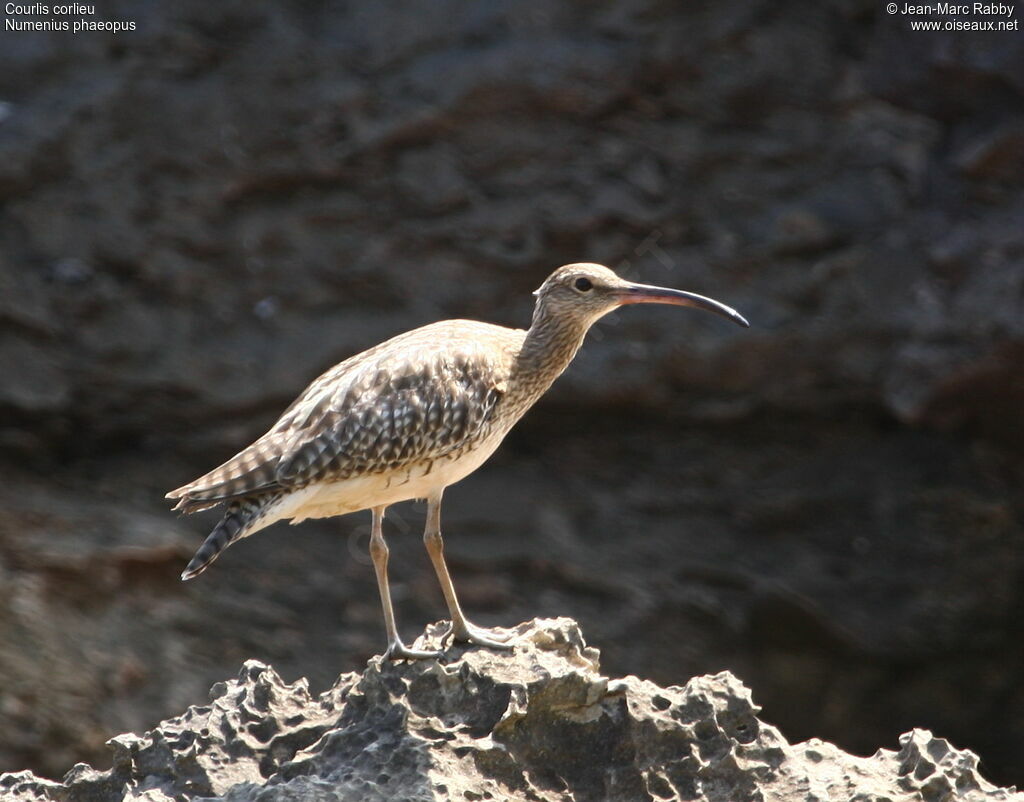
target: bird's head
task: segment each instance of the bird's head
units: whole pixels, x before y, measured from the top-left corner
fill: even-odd
[[[589,263],[578,263],[558,267],[533,294],[537,297],[537,313],[577,321],[587,328],[601,317],[623,305],[643,303],[656,303],[691,307],[711,311],[745,327],[750,325],[737,311],[715,300],[685,291],[630,282],[620,277],[607,267]]]

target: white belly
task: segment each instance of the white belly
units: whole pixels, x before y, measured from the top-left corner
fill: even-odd
[[[364,475],[328,483],[315,484],[286,495],[248,535],[279,520],[290,520],[294,524],[310,518],[332,517],[378,506],[385,506],[402,501],[430,497],[473,472],[494,452],[503,439],[505,431],[495,433],[472,450],[463,453],[455,459],[443,458],[409,467],[396,472]]]

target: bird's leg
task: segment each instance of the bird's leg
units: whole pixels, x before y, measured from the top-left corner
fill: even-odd
[[[444,557],[443,548],[443,540],[440,529],[440,516],[441,494],[428,499],[427,521],[424,536],[425,545],[438,577],[450,614],[452,622],[451,633],[455,640],[498,649],[508,649],[512,647],[505,642],[511,636],[490,631],[472,624],[465,618],[457,598]]]
[[[374,507],[372,511],[372,531],[369,550],[374,566],[383,609],[388,646],[384,657],[388,659],[418,659],[439,657],[441,652],[413,650],[404,645],[397,633],[387,574],[389,551],[383,537],[382,529],[385,507]]]

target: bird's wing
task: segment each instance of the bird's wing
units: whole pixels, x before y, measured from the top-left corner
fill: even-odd
[[[279,488],[275,475],[275,469],[284,445],[287,440],[283,433],[271,431],[218,467],[190,483],[168,493],[166,497],[179,500],[175,508],[188,513],[197,512],[230,500],[271,491]]]
[[[505,391],[504,375],[487,353],[462,348],[457,354],[438,352],[432,359],[414,358],[371,368],[349,386],[339,388],[292,410],[300,422],[276,469],[276,481],[284,487],[299,487],[316,482],[394,470],[446,456],[481,434]]]
[[[475,346],[464,340],[454,346],[449,342],[420,338],[419,347],[386,349],[380,346],[337,365],[312,383],[263,437],[213,471],[167,495],[179,499],[178,508],[191,512],[231,499],[363,474],[392,470],[444,456],[476,437],[488,424],[504,393],[509,361],[507,352]]]

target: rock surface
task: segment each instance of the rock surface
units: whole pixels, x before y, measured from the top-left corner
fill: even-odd
[[[577,623],[565,618],[529,621],[515,629],[513,654],[455,647],[444,660],[396,664],[374,658],[363,673],[343,674],[329,691],[313,697],[304,679],[287,685],[270,666],[248,660],[236,679],[213,686],[210,706],[194,707],[141,736],[127,734],[110,739],[114,766],[107,772],[77,764],[58,784],[25,772],[0,776],[4,802],[81,802],[219,800],[225,802],[495,800],[602,802],[653,802],[660,800],[754,801],[967,802],[1024,800],[1014,789],[998,789],[979,776],[976,756],[920,729],[901,735],[899,751],[881,749],[870,758],[854,757],[819,739],[790,745],[776,728],[760,720],[749,690],[729,672],[693,678],[686,685],[663,688],[634,676],[611,680],[599,672],[597,649],[586,646]],[[433,624],[419,641],[431,648],[440,645],[443,626]]]

